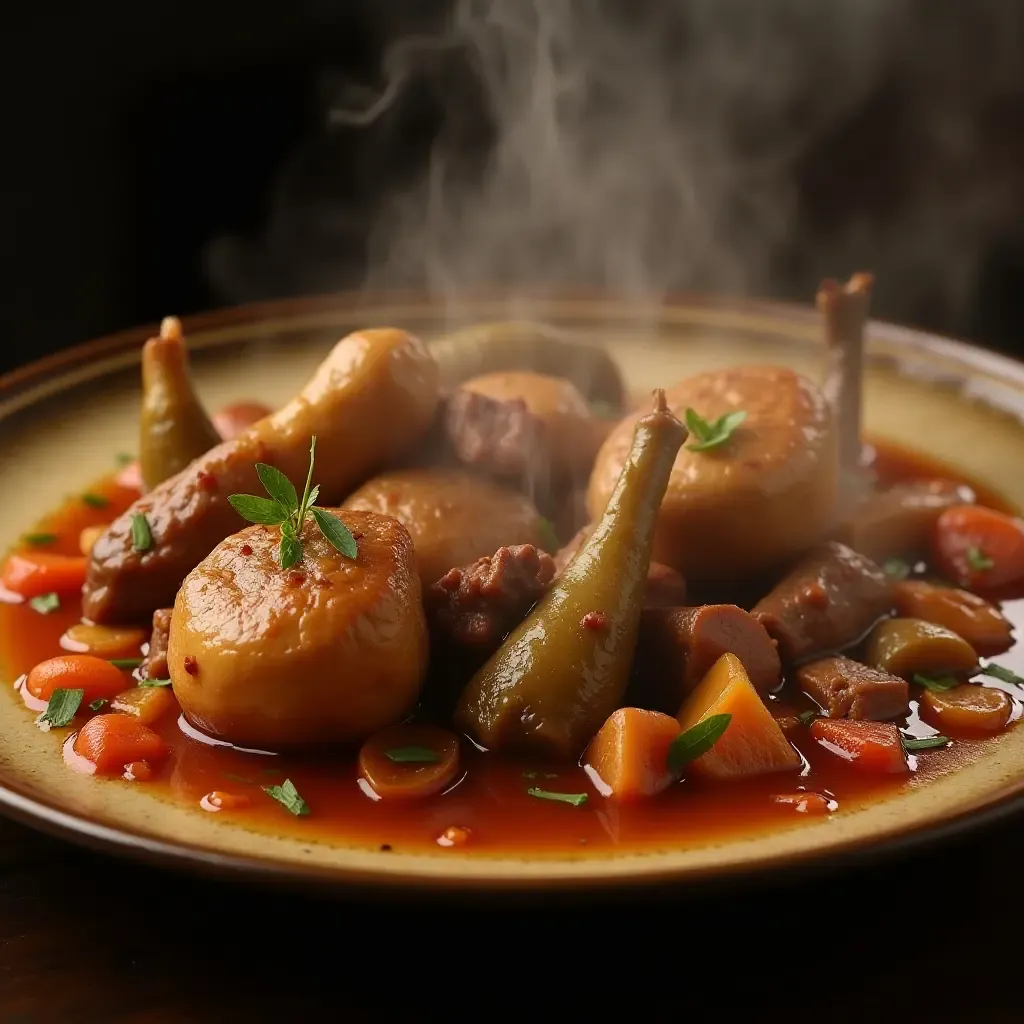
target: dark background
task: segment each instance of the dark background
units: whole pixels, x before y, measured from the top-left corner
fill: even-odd
[[[552,1019],[561,1006],[600,1021],[620,999],[644,1020],[678,1020],[705,1006],[724,1020],[742,1006],[771,1019],[810,1020],[1020,1020],[1014,977],[1020,943],[1005,921],[1015,910],[1023,840],[1016,822],[883,865],[676,900],[669,891],[640,903],[505,907],[334,902],[213,885],[91,855],[6,822],[0,823],[0,997],[8,1020],[300,1020],[330,1012],[375,1021],[397,1019],[402,996],[416,998],[404,1018],[482,1019],[499,1006],[536,1020]],[[116,0],[84,4],[53,0],[5,14],[0,75],[4,147],[0,167],[0,267],[2,278],[0,369],[119,328],[224,304],[360,284],[364,240],[381,195],[415,177],[446,118],[433,92],[420,90],[372,131],[327,133],[324,113],[340,79],[375,80],[381,52],[391,39],[443,19],[445,4],[408,0],[178,1],[163,6]],[[834,124],[797,168],[805,219],[793,225],[792,250],[806,257],[779,261],[767,292],[806,301],[818,275],[856,269],[819,259],[814,245],[852,223],[861,225],[866,266],[883,257],[883,229],[936,170],[935,154],[918,130],[922,117],[973,93],[1005,24],[993,19],[999,3],[929,0],[892,45],[895,60],[872,92]],[[1024,354],[1024,59],[964,115],[979,127],[958,149],[957,173],[945,187],[951,213],[963,195],[1001,194],[999,212],[978,222],[982,251],[964,303],[943,303],[943,274],[919,282],[913,294],[879,291],[876,313]],[[234,249],[233,273],[210,274],[211,242],[230,236],[257,241]],[[924,73],[903,76],[937,36],[945,42]],[[487,132],[462,125],[455,139],[469,147],[486,145]]]
[[[4,29],[4,156],[0,164],[0,252],[4,283],[2,367],[99,335],[161,317],[250,300],[360,285],[365,237],[381,196],[417,176],[447,115],[430,88],[417,88],[379,123],[365,130],[327,130],[326,110],[341,82],[378,83],[381,52],[394,39],[444,22],[446,3],[303,0],[290,4],[179,1],[159,8],[116,0],[89,5],[58,2],[21,7]],[[915,130],[922,117],[964,95],[985,75],[993,46],[1008,32],[997,1],[976,4],[923,3],[890,49],[895,55],[866,99],[845,114],[795,168],[804,210],[790,241],[800,259],[780,260],[765,289],[776,296],[806,301],[818,276],[846,274],[856,267],[820,265],[813,245],[856,222],[865,264],[884,243],[880,229],[935,170],[927,141]],[[913,293],[879,290],[875,314],[1018,351],[1024,340],[1024,65],[979,94],[965,121],[978,125],[959,146],[955,179],[947,182],[950,210],[963,194],[999,190],[1001,207],[977,226],[983,240],[964,303],[944,303],[942,274],[919,281]],[[486,146],[487,133],[463,126],[455,141],[460,147]],[[215,242],[229,236],[258,241],[248,247]],[[211,253],[220,251],[221,273],[211,273]],[[931,67],[919,59],[925,47],[936,54]],[[914,78],[902,66],[926,68]],[[943,50],[927,41],[941,36]]]

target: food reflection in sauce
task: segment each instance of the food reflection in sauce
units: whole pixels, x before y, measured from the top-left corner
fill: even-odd
[[[0,662],[27,708],[25,721],[54,732],[54,756],[105,785],[139,785],[227,822],[385,849],[504,853],[678,846],[836,815],[951,771],[976,758],[1022,715],[1024,664],[1011,630],[1024,615],[1024,529],[995,495],[912,453],[878,442],[852,474],[840,461],[839,423],[816,386],[780,368],[735,368],[682,381],[629,416],[586,389],[585,376],[549,374],[531,391],[529,368],[469,360],[489,383],[454,400],[437,386],[455,373],[402,331],[367,332],[342,341],[298,403],[268,417],[255,402],[209,417],[223,442],[204,452],[194,430],[180,453],[153,424],[196,406],[178,329],[165,359],[142,435],[161,438],[142,475],[130,464],[43,518],[6,559],[0,584]],[[379,437],[355,460],[341,442],[354,421]],[[556,345],[544,354],[545,369],[596,357]],[[842,490],[851,488],[847,520],[829,518]],[[477,480],[488,505],[467,499]]]

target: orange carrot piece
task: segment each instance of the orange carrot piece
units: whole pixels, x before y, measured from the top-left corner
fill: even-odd
[[[750,681],[742,664],[736,656],[724,653],[685,701],[677,717],[682,730],[686,731],[712,715],[727,714],[732,716],[725,731],[710,749],[685,768],[685,773],[720,779],[736,779],[779,771],[798,769],[802,763],[799,755],[789,742]]]
[[[71,594],[81,590],[86,576],[86,557],[64,555],[45,552],[19,552],[9,556],[0,576],[0,584],[5,589],[26,599],[40,596],[48,593]]]
[[[440,792],[456,778],[459,770],[459,738],[449,731],[428,725],[398,725],[381,731],[370,737],[361,748],[358,760],[360,775],[380,797],[388,799],[412,799],[425,797]]]
[[[603,795],[620,800],[632,800],[657,794],[669,786],[674,779],[667,765],[669,747],[681,730],[677,720],[662,713],[635,708],[620,708],[608,718],[591,741],[583,760],[605,785]]]
[[[166,756],[168,750],[164,742],[158,734],[129,717],[121,714],[102,714],[91,718],[78,733],[73,746],[74,751],[95,765],[98,773],[121,773],[130,762],[159,760]]]
[[[980,685],[964,684],[945,691],[924,691],[921,700],[921,707],[926,719],[942,729],[963,730],[984,733],[998,733],[1006,727],[1012,710],[1012,704],[1008,695],[1000,689]]]
[[[123,690],[126,684],[126,674],[106,660],[87,654],[68,654],[55,657],[42,662],[33,667],[26,678],[25,687],[28,693],[39,699],[48,701],[55,689],[83,689],[83,705],[99,699],[110,699]]]
[[[793,808],[795,812],[813,815],[827,814],[832,810],[831,801],[823,795],[815,792],[805,791],[799,791],[791,793],[776,794],[771,797],[772,801],[778,804]]]
[[[990,590],[1024,581],[1024,521],[982,506],[962,505],[948,509],[937,519],[933,540],[933,561],[943,576],[970,590]]]
[[[877,773],[909,773],[909,766],[898,728],[894,724],[870,721],[819,718],[812,723],[810,729],[811,736],[833,753],[865,771]]]
[[[114,697],[110,705],[110,711],[131,716],[142,725],[151,725],[178,707],[175,696],[169,687],[137,687],[121,693]]]
[[[77,653],[88,653],[104,659],[127,659],[140,657],[141,646],[148,638],[146,631],[137,628],[101,626],[83,623],[79,623],[70,627],[61,638],[60,643],[63,649]]]

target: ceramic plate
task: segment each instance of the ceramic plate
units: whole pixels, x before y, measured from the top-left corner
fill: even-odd
[[[967,826],[1012,808],[1024,791],[1024,728],[1012,730],[985,746],[982,757],[949,773],[828,819],[675,848],[609,855],[483,856],[445,850],[415,855],[256,833],[117,781],[103,782],[67,771],[54,738],[34,729],[14,691],[0,699],[0,808],[19,819],[74,840],[128,855],[206,870],[333,885],[352,882],[477,888],[609,886],[666,880],[683,882],[877,849]],[[137,331],[71,350],[0,379],[0,550],[8,546],[44,512],[111,469],[111,454],[136,445],[139,345],[150,332]],[[886,325],[871,325],[865,423],[870,434],[896,441],[947,461],[1024,507],[1024,366],[965,345]],[[819,378],[822,353],[817,315],[808,310],[769,305],[728,306],[697,301],[680,302],[652,317],[619,304],[579,299],[533,306],[531,315],[585,336],[613,352],[634,390],[670,382],[690,372],[742,362],[781,362]],[[394,298],[372,304],[332,299],[269,305],[216,314],[186,322],[200,392],[210,408],[243,398],[281,404],[299,388],[336,339],[355,327],[390,324],[435,338],[453,325],[447,311],[420,300]],[[482,301],[459,308],[458,323],[503,319],[505,304]]]

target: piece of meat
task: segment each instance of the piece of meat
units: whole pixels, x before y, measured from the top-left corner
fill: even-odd
[[[142,679],[168,679],[167,650],[170,632],[172,608],[165,608],[154,611],[152,621],[152,631],[147,653],[140,667],[139,673]]]
[[[317,437],[315,480],[320,486],[319,504],[331,506],[379,467],[416,443],[429,428],[438,400],[438,370],[422,341],[398,329],[384,328],[356,332],[340,340],[296,398],[234,439],[221,443],[133,504],[93,545],[83,595],[84,616],[98,623],[148,621],[154,609],[172,604],[183,579],[222,540],[246,525],[226,500],[233,493],[264,494],[255,468],[258,461],[274,465],[300,489],[308,468],[311,435]],[[133,518],[142,515],[147,519],[153,543],[141,551],[133,544]]]
[[[894,597],[890,579],[878,565],[841,543],[833,541],[820,546],[804,559],[767,595],[756,604],[751,612],[778,643],[783,662],[790,665],[843,650],[862,638],[878,620],[891,613]]]
[[[945,509],[958,505],[975,503],[975,495],[969,487],[944,479],[923,481],[910,481],[898,484],[887,490],[872,494],[857,508],[843,532],[852,548],[875,560],[923,552],[927,549],[937,520]]]
[[[424,604],[432,636],[447,644],[463,647],[488,655],[498,648],[506,635],[519,624],[547,588],[555,574],[554,562],[550,555],[529,544],[498,548],[494,555],[481,558],[466,567],[452,569],[424,592]]]
[[[740,581],[791,563],[812,545],[830,535],[835,525],[838,493],[837,442],[832,408],[816,384],[785,367],[736,366],[688,377],[666,391],[669,407],[681,420],[690,409],[709,425],[725,416],[744,416],[713,448],[702,448],[696,434],[679,450],[659,512],[652,558],[679,571],[691,585],[702,588],[723,580]],[[588,506],[593,517],[601,513],[615,488],[629,451],[638,412],[617,423],[597,454],[588,489]]]
[[[628,704],[676,715],[685,697],[694,689],[723,654],[734,654],[742,664],[751,683],[763,694],[777,687],[781,677],[781,665],[775,642],[770,638],[762,625],[747,612],[734,605],[718,605],[649,609],[642,613],[629,690],[626,699]]]
[[[459,460],[467,466],[500,476],[518,477],[537,472],[546,478],[548,466],[545,423],[528,410],[526,402],[519,398],[499,400],[462,387],[452,395],[447,403],[445,427],[449,442]]]
[[[649,566],[647,583],[644,594],[644,608],[677,608],[686,604],[687,586],[684,577],[676,570],[664,564],[652,561]],[[579,530],[564,547],[555,554],[554,559],[556,574],[564,569],[583,545],[590,534],[593,526],[587,525]]]
[[[801,666],[796,673],[797,684],[820,705],[829,717],[881,721],[894,719],[907,714],[909,709],[909,688],[905,680],[842,656],[821,659]]]

